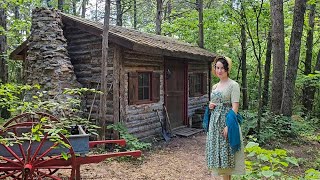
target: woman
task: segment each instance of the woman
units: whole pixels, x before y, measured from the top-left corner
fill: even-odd
[[[209,109],[211,110],[211,114],[207,136],[206,149],[206,155],[207,165],[210,171],[215,175],[223,175],[223,179],[230,180],[232,174],[245,174],[244,153],[242,145],[239,151],[233,152],[228,142],[228,128],[226,125],[226,116],[231,108],[236,114],[238,112],[240,96],[240,89],[238,83],[228,77],[231,69],[232,61],[228,58],[219,56],[214,60],[212,70],[213,75],[217,76],[220,80],[217,84],[213,85],[211,95],[211,100],[209,104]],[[242,143],[241,130],[239,130],[240,138],[241,145]]]

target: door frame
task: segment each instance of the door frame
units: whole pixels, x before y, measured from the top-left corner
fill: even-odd
[[[167,75],[166,71],[167,69],[168,61],[175,61],[183,64],[183,75],[184,73],[183,82],[184,87],[183,90],[183,107],[182,111],[183,113],[182,118],[183,116],[182,122],[183,120],[182,124],[188,126],[189,123],[188,122],[187,116],[188,112],[188,62],[185,60],[176,58],[168,57],[164,57],[163,75],[164,83],[164,105],[167,107]],[[171,111],[168,108],[167,109],[167,111]]]

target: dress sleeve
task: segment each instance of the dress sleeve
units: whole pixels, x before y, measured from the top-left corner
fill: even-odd
[[[234,82],[232,86],[231,97],[231,103],[238,102],[240,102],[240,88],[238,83],[236,81],[235,84]]]

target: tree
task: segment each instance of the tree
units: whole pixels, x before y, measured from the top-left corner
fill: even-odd
[[[116,18],[116,25],[121,26],[122,26],[122,16],[123,12],[122,11],[121,0],[116,0],[116,7],[117,11]]]
[[[0,82],[5,83],[6,83],[8,79],[7,64],[6,58],[7,42],[6,36],[5,34],[7,29],[6,26],[6,12],[4,8],[0,7]]]
[[[313,5],[310,5],[309,20],[309,28],[307,33],[306,48],[307,48],[306,52],[306,56],[304,65],[305,65],[304,71],[304,75],[307,75],[311,73],[312,67],[312,61],[313,41],[314,26],[315,12],[315,4],[311,4]],[[306,83],[304,86],[303,90],[303,94],[302,96],[303,98],[304,114],[306,114],[311,111],[312,111],[314,96],[315,87],[311,86]]]
[[[82,5],[81,3],[82,7],[81,16],[83,18],[85,18],[86,12],[86,7],[88,0],[82,0]]]
[[[254,1],[250,2],[253,4],[251,4],[255,17],[255,25],[254,29],[250,29],[250,24],[247,18],[246,12],[245,10],[246,6],[245,6],[243,1],[241,1],[241,7],[244,14],[243,13],[243,18],[244,18],[247,30],[247,32],[251,42],[253,50],[253,53],[257,61],[258,65],[257,67],[258,69],[259,80],[258,85],[258,112],[257,129],[257,133],[259,134],[261,126],[262,108],[262,102],[261,98],[262,90],[262,72],[261,68],[262,50],[262,44],[260,30],[260,26],[261,20],[264,18],[261,18],[262,12],[264,10],[263,5],[263,0],[257,4],[256,5]]]
[[[306,8],[306,0],[296,0],[295,3],[294,11],[293,24],[291,35],[289,50],[288,64],[287,65],[286,76],[284,85],[282,101],[281,107],[281,111],[284,116],[289,116],[289,118],[292,114],[293,99],[294,97],[295,82],[296,80],[298,67],[300,54],[301,40],[304,22],[304,16]]]
[[[100,127],[101,127],[99,135],[100,136],[100,140],[104,140],[105,138],[105,131],[107,116],[106,118],[106,114],[107,106],[106,108],[107,100],[107,92],[108,92],[106,76],[107,76],[107,72],[108,52],[108,41],[109,29],[110,9],[110,0],[106,0],[105,5],[105,9],[104,22],[103,31],[102,50],[101,69],[101,91],[104,93],[100,95],[99,119],[100,117],[99,123]]]
[[[63,12],[64,0],[58,0],[58,9]]]
[[[204,48],[204,39],[203,24],[203,0],[196,0],[197,8],[197,10],[199,14],[199,22],[198,24],[199,30],[198,37],[199,35],[198,40],[198,45],[200,48]]]
[[[271,108],[271,112],[275,113],[276,114],[280,114],[281,104],[282,100],[283,84],[284,80],[285,64],[285,54],[284,31],[284,25],[283,4],[283,0],[270,0],[271,13],[272,25],[272,47],[273,55],[272,53],[273,65],[272,85]]]
[[[247,52],[246,54],[247,48],[247,37],[245,23],[245,15],[242,7],[241,10],[240,14],[241,18],[241,22],[240,24],[241,30],[241,52],[241,60],[242,84],[242,92],[243,98],[242,96],[243,102],[243,106],[241,107],[245,110],[248,109],[248,103],[247,84]]]
[[[270,78],[271,62],[272,46],[271,37],[271,33],[269,30],[267,43],[266,58],[265,62],[264,77],[264,86],[262,96],[262,105],[264,108],[268,105],[269,97],[269,82]]]
[[[134,7],[133,12],[134,10],[133,15],[134,13],[133,17],[134,15],[133,21],[133,25],[134,29],[137,29],[137,4],[136,0],[134,0],[133,3],[134,3]]]
[[[157,0],[157,5],[156,20],[156,33],[157,35],[161,35],[161,26],[162,22],[163,10],[163,0]]]

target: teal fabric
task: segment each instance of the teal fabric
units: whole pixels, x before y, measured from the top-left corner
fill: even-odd
[[[205,111],[203,118],[202,126],[206,133],[207,132],[208,132],[210,117],[211,113],[209,107],[210,106],[206,106]]]
[[[232,109],[230,109],[226,116],[226,124],[228,128],[228,141],[232,150],[232,153],[235,153],[240,150],[241,146],[240,136],[239,125],[243,120],[243,119],[240,114],[236,114]],[[239,122],[238,120],[239,117]]]

